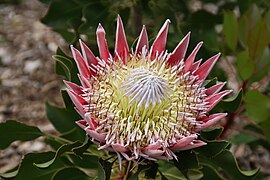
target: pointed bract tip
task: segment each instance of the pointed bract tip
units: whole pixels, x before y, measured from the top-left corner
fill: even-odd
[[[118,13],[117,20],[122,20],[120,15]]]
[[[73,54],[73,50],[74,46],[72,45],[70,45],[70,48]]]
[[[70,45],[70,47],[73,57],[75,57],[75,49],[73,45]]]
[[[166,19],[165,23],[167,23],[165,24],[171,23],[170,19]]]
[[[100,32],[104,32],[105,34],[105,31],[102,25],[101,24],[100,22],[97,29],[97,33]]]

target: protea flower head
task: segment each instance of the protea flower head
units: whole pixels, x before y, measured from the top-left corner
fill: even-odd
[[[218,53],[201,64],[201,60],[195,62],[195,57],[203,42],[199,42],[190,55],[185,58],[186,51],[189,43],[190,33],[186,35],[171,53],[165,50],[167,36],[170,20],[166,20],[159,32],[151,47],[149,48],[146,28],[143,25],[135,50],[130,52],[127,42],[121,18],[118,16],[117,23],[115,49],[113,56],[109,52],[103,27],[99,23],[96,33],[100,57],[96,57],[84,43],[80,41],[81,53],[71,45],[71,50],[79,70],[79,76],[82,86],[66,81],[67,91],[74,104],[76,109],[83,119],[76,123],[85,130],[93,142],[97,143],[100,149],[105,149],[116,152],[119,156],[129,160],[137,160],[142,157],[151,160],[176,158],[174,152],[194,148],[207,144],[198,139],[198,131],[210,127],[226,115],[226,113],[220,113],[208,115],[210,110],[226,95],[230,93],[230,90],[219,92],[225,83],[219,83],[209,88],[202,86],[204,81],[221,54]]]

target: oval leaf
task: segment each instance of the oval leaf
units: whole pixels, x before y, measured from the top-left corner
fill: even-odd
[[[9,178],[13,177],[17,180],[25,180],[27,176],[27,180],[35,180],[37,179],[42,180],[46,180],[51,179],[51,178],[55,172],[56,172],[65,166],[62,161],[58,160],[49,167],[46,169],[41,169],[36,167],[33,163],[36,162],[41,163],[45,161],[45,162],[52,158],[55,154],[52,152],[46,152],[42,153],[30,153],[24,156],[21,163],[18,168],[18,169],[10,173],[4,174],[0,176],[3,177],[8,177],[5,175],[9,175],[13,173],[13,176],[9,176]]]
[[[228,46],[231,50],[235,50],[237,45],[238,35],[238,26],[237,19],[234,13],[232,12],[226,12],[224,15],[224,33],[226,42]]]
[[[98,169],[98,179],[101,180],[109,180],[110,178],[112,166],[113,164],[107,161],[100,158],[99,160]]]
[[[164,161],[158,161],[158,165],[159,165],[158,169],[160,174],[162,178],[162,179],[166,179],[171,180],[169,179],[182,180],[186,180],[186,178],[182,173],[181,171],[177,169],[177,167],[172,164],[172,163]]]
[[[249,79],[252,75],[254,71],[255,67],[254,62],[249,57],[248,52],[244,51],[242,52],[240,52],[237,56],[237,69],[240,75],[240,77],[244,80],[245,80]]]
[[[262,94],[259,91],[255,90],[250,90],[252,91],[248,91],[245,96],[246,105],[246,109],[248,114],[250,118],[256,122],[261,122],[267,120],[270,116],[269,112],[270,110],[270,99],[269,97]]]
[[[81,143],[79,142],[75,142],[71,144],[66,144],[61,146],[55,153],[54,157],[50,160],[46,162],[42,163],[35,163],[33,164],[39,168],[47,168],[53,164],[57,158],[66,152],[71,151],[71,149],[77,147],[81,145]]]
[[[9,120],[3,123],[0,123],[0,149],[4,149],[10,145],[13,142],[17,140],[23,141],[27,141],[35,139],[43,135],[44,135],[38,128],[33,126],[29,126],[20,122],[18,122],[13,120]]]
[[[65,168],[64,168],[56,172],[52,178],[52,180],[62,180],[66,179],[73,180],[89,180],[90,178],[89,176],[84,173],[84,172],[77,168],[69,167]]]

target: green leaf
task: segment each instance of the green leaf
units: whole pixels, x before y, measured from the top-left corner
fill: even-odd
[[[230,151],[228,150],[224,150],[224,151],[213,158],[213,161],[225,171],[227,176],[230,178],[228,179],[236,179],[240,180],[245,179],[249,179],[256,176],[258,174],[259,170],[260,169],[257,169],[249,171],[244,171],[240,170],[238,165],[234,157]]]
[[[49,104],[49,102],[46,102],[46,108],[47,116],[48,118],[57,130],[62,133],[66,132],[74,128],[75,125],[76,127],[75,121],[79,120],[80,118],[80,117],[76,112],[67,110],[63,108],[56,107]]]
[[[83,154],[88,148],[91,144],[93,144],[89,139],[88,135],[85,136],[85,140],[84,142],[81,146],[73,148],[72,151],[77,155],[81,157]]]
[[[194,169],[199,168],[197,157],[196,153],[194,151],[186,150],[188,151],[183,151],[177,152],[175,153],[178,159],[178,161],[176,160],[174,160],[174,164],[181,172],[186,171],[189,169]]]
[[[158,169],[160,174],[162,178],[162,179],[167,180],[165,179],[169,180],[173,179],[178,180],[186,180],[186,178],[172,163],[164,161],[158,161],[158,165],[159,165]]]
[[[223,128],[220,128],[216,129],[206,130],[208,129],[204,130],[203,129],[200,133],[201,138],[208,141],[214,140],[221,135],[221,134],[223,130]]]
[[[257,62],[256,61],[256,66],[255,66],[256,68],[254,74],[249,80],[249,84],[251,84],[251,83],[259,81],[266,77],[270,71],[270,49],[266,47],[261,55],[261,56]]]
[[[248,33],[248,40],[249,54],[251,58],[257,60],[260,56],[269,42],[269,37],[267,29],[265,22],[261,19],[260,19],[253,28],[250,29]]]
[[[223,21],[224,27],[224,33],[226,42],[229,48],[234,51],[236,49],[238,37],[238,24],[237,19],[234,13],[232,12],[225,12],[224,15],[224,23]]]
[[[37,127],[31,126],[26,125],[20,122],[18,122],[13,120],[9,120],[3,123],[0,123],[0,149],[4,149],[10,145],[13,142],[17,140],[23,141],[27,141],[32,140],[44,135]]]
[[[211,141],[207,142],[207,145],[194,149],[194,151],[200,153],[198,154],[203,155],[209,158],[212,158],[216,156],[222,152],[230,146],[230,143],[226,141],[222,140],[223,141]]]
[[[77,123],[72,130],[71,128],[71,130],[64,133],[62,133],[60,137],[71,141],[75,141],[79,140],[79,141],[83,142],[86,132],[78,126],[77,125],[76,127]]]
[[[62,180],[66,179],[71,180],[90,180],[90,177],[84,173],[84,172],[77,168],[71,167],[66,167],[68,168],[64,168],[56,172],[52,178],[52,180]]]
[[[67,143],[63,141],[58,139],[57,137],[50,136],[46,136],[45,142],[49,145],[50,145],[50,147],[54,149],[55,150],[56,150],[62,146],[63,145]]]
[[[64,133],[69,134],[69,136],[65,136],[70,140],[79,140],[83,141],[85,136],[85,132],[80,128],[76,125],[75,121],[79,120],[81,118],[80,117],[74,109],[72,110],[68,110],[64,108],[61,108],[50,105],[49,102],[46,102],[46,110],[47,116],[50,121],[54,126],[60,133]]]
[[[204,81],[202,86],[208,88],[217,84],[217,78],[215,77],[216,78],[206,80]]]
[[[158,165],[159,164],[155,163],[150,162],[152,163],[148,165],[148,167],[145,172],[145,177],[152,179],[155,179],[158,169]],[[150,169],[149,167],[150,165]]]
[[[61,90],[62,99],[63,99],[65,106],[67,110],[74,111],[74,105],[68,94],[66,90]]]
[[[54,55],[53,58],[56,62],[55,66],[55,70],[58,75],[60,75],[64,76],[66,80],[71,81],[77,84],[80,84],[80,82],[77,75],[78,73],[78,69],[76,64],[74,60],[68,56],[64,54],[64,52],[59,49],[56,53],[63,54],[65,55]]]
[[[112,166],[113,164],[107,161],[100,158],[99,160],[98,169],[98,179],[101,180],[109,180],[110,178]]]
[[[230,112],[234,112],[238,109],[242,102],[243,95],[243,91],[241,88],[236,95],[235,93],[235,95],[221,101],[216,106],[213,111],[216,111],[220,109],[224,111]]]
[[[204,42],[205,46],[209,51],[214,52],[216,53],[220,51],[218,47],[217,39],[217,35],[215,29],[213,28],[208,28],[210,29],[206,29],[203,34],[204,34]]]
[[[252,0],[237,0],[239,7],[239,9],[242,15],[246,10],[247,12],[247,10],[252,2]]]
[[[52,0],[38,0],[41,2],[47,5],[49,5]]]
[[[74,154],[69,154],[68,157],[72,163],[76,166],[78,166],[82,168],[89,169],[94,170],[92,169],[96,170],[98,169],[98,165],[99,159],[97,156],[89,155],[89,153],[84,153],[83,155],[79,156],[78,156]]]
[[[246,108],[247,112],[249,117],[256,122],[262,122],[270,118],[270,113],[269,115],[270,107],[270,99],[269,97],[262,94],[259,91],[255,90],[251,90],[247,92],[245,96]]]
[[[139,180],[139,177],[140,173],[144,171],[149,169],[149,168],[153,169],[151,167],[153,166],[139,164],[138,167],[137,172],[136,170],[136,174],[135,172],[130,178],[127,179],[132,180]],[[155,178],[156,177],[152,178],[155,179]]]
[[[55,68],[57,74],[60,75],[64,76],[66,80],[72,81],[71,80],[71,74],[70,70],[72,67],[72,62],[70,60],[58,55],[54,55],[53,58],[56,61]]]
[[[258,21],[260,20],[262,13],[262,12],[259,8],[255,3],[254,3],[250,5],[246,13],[245,12],[245,16],[249,17],[248,18],[248,23],[249,29],[255,26]]]
[[[46,14],[42,19],[42,22],[47,25],[53,28],[53,30],[57,31],[58,32],[64,37],[66,41],[70,42],[74,42],[78,38],[76,32],[78,28],[82,23],[82,12],[81,8],[83,8],[75,1],[65,1],[65,3],[64,4],[62,0],[52,0]]]
[[[255,67],[255,65],[252,59],[249,58],[249,56],[248,52],[244,51],[240,52],[237,56],[237,62],[236,62],[238,73],[239,71],[240,77],[244,80],[245,80],[249,79],[252,75],[254,71]]]
[[[66,144],[61,146],[55,153],[54,157],[50,160],[46,162],[42,163],[38,164],[40,163],[35,163],[33,164],[39,168],[47,168],[53,164],[56,160],[59,157],[63,154],[71,150],[72,148],[80,146],[82,144],[79,142],[75,142],[71,144]]]
[[[232,142],[232,143],[237,144],[247,144],[255,141],[258,140],[258,137],[255,136],[251,134],[240,132],[242,133],[240,133],[233,137]]]
[[[203,176],[203,175],[202,171],[201,171],[197,169],[189,169],[187,173],[187,175],[188,179],[197,180],[201,179]]]
[[[52,56],[56,59],[58,60],[56,62],[55,69],[57,73],[57,69],[59,65],[60,64],[57,64],[58,61],[61,61],[67,67],[69,71],[68,76],[70,73],[70,81],[71,81],[77,84],[80,84],[80,81],[77,75],[79,72],[77,66],[77,65],[74,59],[65,53],[62,49],[58,47],[55,56]],[[66,75],[64,71],[61,72],[63,73],[58,75],[63,75],[65,78],[65,74]],[[66,79],[68,80],[67,76]],[[61,70],[61,67],[60,68]]]
[[[246,48],[247,48],[248,31],[249,30],[248,23],[248,17],[247,17],[244,15],[240,17],[239,22],[239,40],[242,46]]]
[[[269,132],[270,126],[270,119],[269,119],[265,121],[264,121],[261,123],[260,124],[261,127],[264,127],[262,129],[265,137],[268,139],[268,140],[270,144],[270,130]]]
[[[42,180],[46,180],[51,179],[54,173],[61,169],[64,165],[62,161],[59,159],[55,161],[52,165],[46,169],[42,169],[38,168],[33,164],[34,162],[38,163],[42,163],[47,161],[53,157],[55,153],[51,152],[46,152],[42,153],[30,153],[24,156],[21,163],[18,168],[18,169],[8,174],[2,174],[1,177],[7,177],[6,175],[14,174],[13,175],[8,177],[12,177],[16,176],[15,179],[18,180],[23,180],[27,177],[28,180],[35,180],[37,179]]]
[[[210,179],[217,180],[223,180],[225,179],[221,177],[216,169],[207,164],[204,164],[202,169],[201,170],[203,173],[203,177],[200,179],[204,180],[208,180]]]
[[[217,24],[223,23],[222,22],[222,16],[218,15],[215,15],[207,11],[203,10],[199,10],[192,14],[190,21],[193,24],[194,28],[205,29],[203,28],[210,29],[208,28],[213,27]],[[203,18],[203,22],[202,20]]]

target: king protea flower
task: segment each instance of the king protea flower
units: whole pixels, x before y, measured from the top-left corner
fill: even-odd
[[[85,130],[93,142],[98,144],[100,149],[105,149],[116,152],[119,157],[123,157],[128,160],[137,160],[142,157],[151,160],[176,158],[174,152],[199,147],[207,144],[198,139],[198,132],[213,125],[222,118],[226,116],[226,112],[208,115],[210,110],[225,96],[231,92],[230,90],[220,91],[225,83],[219,83],[209,88],[203,86],[204,81],[221,54],[218,53],[201,64],[201,60],[195,62],[195,57],[203,42],[199,42],[190,55],[185,58],[186,51],[189,43],[190,33],[186,35],[171,53],[165,50],[167,36],[170,20],[166,20],[159,32],[151,47],[149,48],[146,28],[143,25],[135,50],[130,52],[121,19],[118,15],[117,23],[115,49],[113,56],[109,52],[103,27],[99,23],[96,33],[100,57],[96,57],[84,43],[80,41],[81,53],[71,45],[71,50],[78,67],[81,86],[65,81],[68,88],[67,91],[83,120],[77,121],[78,125]]]

